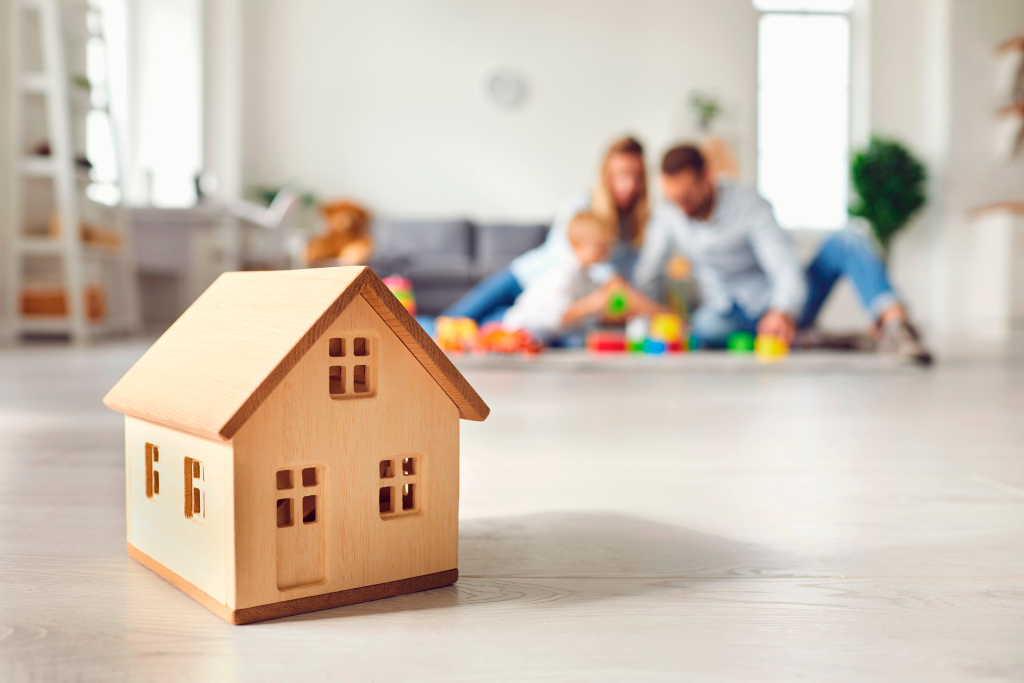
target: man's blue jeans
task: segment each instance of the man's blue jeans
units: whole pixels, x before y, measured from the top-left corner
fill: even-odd
[[[865,308],[875,318],[898,300],[889,281],[883,262],[867,239],[851,231],[843,231],[830,236],[822,245],[818,253],[806,270],[808,293],[807,301],[797,323],[798,328],[803,329],[813,325],[824,303],[840,276],[848,276],[857,291]],[[707,347],[723,347],[731,333],[739,331],[755,332],[758,321],[765,311],[759,311],[754,316],[733,303],[732,309],[724,312],[701,307],[692,317],[692,333]]]

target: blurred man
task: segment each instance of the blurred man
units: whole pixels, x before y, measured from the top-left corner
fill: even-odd
[[[695,146],[681,145],[668,150],[662,161],[662,184],[665,198],[646,236],[635,272],[635,283],[649,294],[673,245],[691,261],[704,302],[692,317],[692,332],[708,347],[722,347],[732,332],[745,331],[776,336],[791,344],[800,330],[810,330],[834,284],[843,275],[852,281],[866,310],[877,323],[880,350],[896,354],[923,365],[932,361],[908,322],[906,310],[895,295],[879,256],[866,240],[852,231],[841,231],[828,238],[806,270],[799,264],[791,237],[776,224],[770,204],[751,189],[713,178],[708,171],[704,157]]]

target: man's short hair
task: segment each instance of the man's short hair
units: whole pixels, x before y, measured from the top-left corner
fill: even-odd
[[[663,155],[661,169],[663,174],[671,176],[691,169],[697,177],[703,176],[706,168],[706,161],[704,155],[696,146],[688,144],[674,146]]]

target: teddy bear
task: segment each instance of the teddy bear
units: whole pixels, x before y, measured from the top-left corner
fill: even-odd
[[[371,217],[369,212],[363,207],[349,200],[340,200],[321,204],[318,210],[324,219],[325,228],[322,232],[312,237],[306,247],[305,255],[307,264],[314,265],[318,262],[328,260],[335,261],[340,265],[363,265],[369,260],[373,247],[373,242],[369,232]]]

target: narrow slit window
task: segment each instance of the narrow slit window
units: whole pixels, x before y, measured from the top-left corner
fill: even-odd
[[[402,471],[403,475],[407,476],[416,474],[415,467],[414,458],[404,458],[402,461]]]
[[[414,496],[415,492],[415,484],[407,484],[403,486],[402,497],[402,508],[404,511],[415,510],[415,500]]]
[[[329,371],[329,392],[331,396],[340,396],[345,394],[345,366],[330,366]]]
[[[159,495],[160,490],[159,483],[159,447],[153,444],[147,442],[145,445],[145,478],[146,496],[151,499]]]
[[[206,503],[205,498],[205,469],[202,462],[186,456],[184,460],[184,489],[185,493],[184,506],[185,517],[200,523],[205,516]]]
[[[289,498],[277,499],[277,528],[291,527],[293,525],[292,518],[292,500]]]
[[[341,338],[331,338],[329,341],[329,357],[345,357],[345,339]]]
[[[362,337],[356,337],[353,341],[353,356],[369,356],[369,347],[366,338]]]
[[[316,505],[316,495],[303,496],[303,523],[308,524],[316,522],[317,518]]]
[[[356,365],[353,369],[353,391],[356,393],[367,393],[369,389],[367,382],[367,365]]]
[[[390,460],[382,460],[380,463],[380,478],[393,478],[394,476],[393,461],[389,459]]]
[[[379,509],[381,514],[385,514],[393,512],[393,495],[392,497],[393,487],[381,487],[379,490]]]
[[[288,490],[293,488],[292,474],[292,470],[279,470],[276,475],[276,486],[277,490]]]

